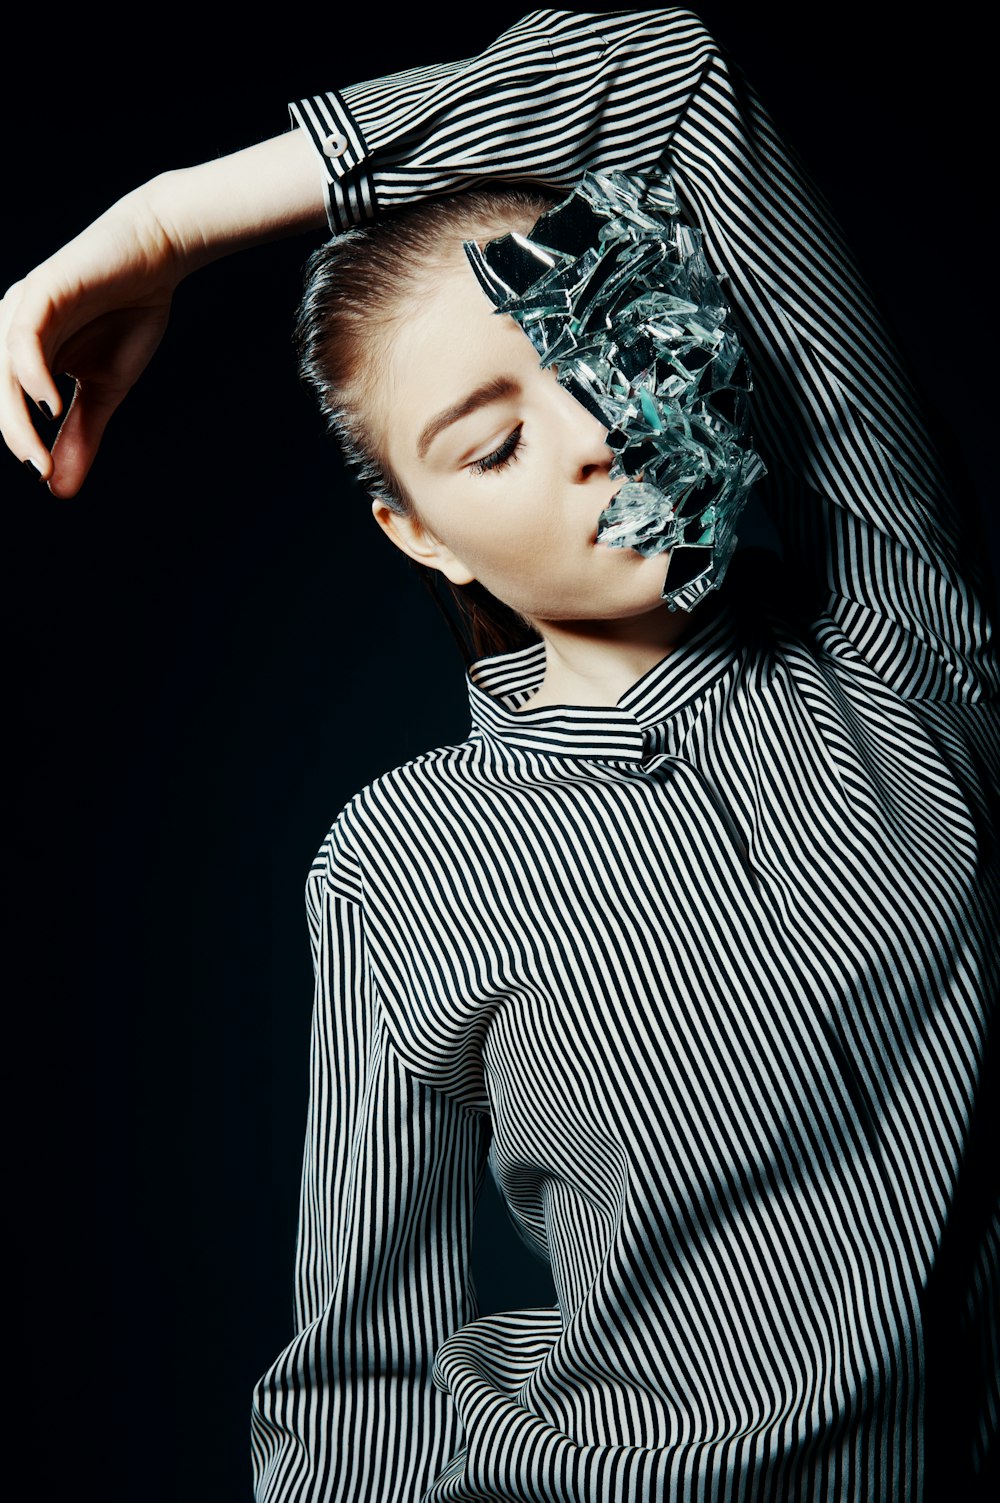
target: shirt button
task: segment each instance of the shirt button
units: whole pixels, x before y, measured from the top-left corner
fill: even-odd
[[[346,152],[349,144],[345,134],[338,132],[333,132],[325,138],[322,149],[324,154],[329,158],[337,158],[343,156]]]

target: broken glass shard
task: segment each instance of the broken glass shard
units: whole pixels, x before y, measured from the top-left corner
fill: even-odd
[[[482,245],[467,241],[464,248],[477,278],[498,313],[513,316],[531,340],[544,366],[555,366],[558,381],[608,430],[608,445],[616,455],[609,474],[624,481],[598,521],[598,541],[607,546],[633,548],[645,557],[670,551],[662,597],[670,609],[691,609],[707,592],[720,586],[736,544],[735,524],[755,481],[765,472],[750,436],[749,374],[746,357],[719,284],[702,250],[701,232],[683,222],[670,175],[610,172],[586,173],[574,193],[539,218],[529,235],[509,234]]]

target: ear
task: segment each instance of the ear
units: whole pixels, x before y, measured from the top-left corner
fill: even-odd
[[[452,584],[463,585],[473,582],[475,576],[460,559],[441,543],[417,517],[411,514],[403,515],[393,510],[382,498],[375,496],[372,501],[372,516],[396,547],[420,564],[439,570]]]

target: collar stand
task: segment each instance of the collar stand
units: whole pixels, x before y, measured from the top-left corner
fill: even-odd
[[[541,682],[546,668],[544,643],[473,662],[466,674],[473,730],[524,750],[563,756],[640,761],[670,749],[682,724],[688,724],[698,701],[735,660],[740,649],[735,612],[724,591],[719,592],[717,608],[700,621],[696,616],[690,633],[630,686],[613,707],[560,705],[520,710]]]

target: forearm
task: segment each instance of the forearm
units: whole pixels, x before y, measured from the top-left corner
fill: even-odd
[[[326,228],[323,176],[303,131],[297,129],[217,160],[160,175],[127,194],[8,291],[0,306],[0,431],[9,448],[63,498],[76,493],[88,471],[109,420],[154,353],[165,329],[175,286],[192,271],[239,249],[296,232]],[[50,454],[31,423],[25,398],[57,417],[63,409],[55,375],[63,371],[76,378],[77,394]]]
[[[587,168],[649,169],[660,161],[715,46],[699,19],[687,10],[672,8],[592,14],[557,10],[531,11],[476,57],[400,73],[292,102],[290,111],[311,142],[327,188],[329,227],[336,232],[435,195],[459,192],[486,179],[529,180],[568,192]]]
[[[326,228],[324,180],[309,142],[302,130],[296,129],[229,155],[191,167],[164,172],[136,191],[135,200],[148,210],[172,248],[182,275],[236,250],[285,236]]]

